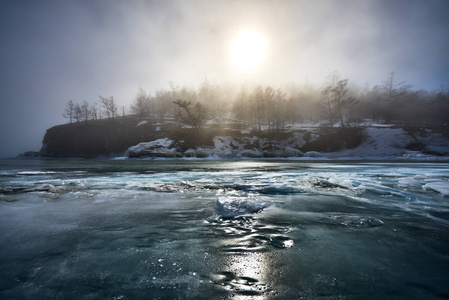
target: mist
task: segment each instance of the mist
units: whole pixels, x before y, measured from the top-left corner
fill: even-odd
[[[3,1],[0,13],[0,64],[2,72],[0,84],[0,139],[2,143],[0,157],[11,157],[28,150],[39,150],[46,128],[67,122],[62,115],[67,102],[98,101],[98,95],[113,96],[119,106],[128,109],[140,87],[150,92],[169,87],[168,82],[172,81],[181,86],[197,86],[206,80],[215,84],[257,84],[279,86],[291,83],[321,84],[334,69],[354,84],[361,86],[379,84],[394,70],[397,79],[405,81],[416,89],[434,90],[449,83],[449,38],[447,34],[449,3],[443,0],[428,1],[201,1]],[[267,53],[263,62],[254,70],[245,73],[236,69],[230,60],[230,46],[237,33],[248,29],[260,32],[267,39]]]

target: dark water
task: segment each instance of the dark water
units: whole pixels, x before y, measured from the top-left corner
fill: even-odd
[[[0,299],[449,299],[449,163],[410,163],[263,161],[201,161],[8,160],[0,162]]]

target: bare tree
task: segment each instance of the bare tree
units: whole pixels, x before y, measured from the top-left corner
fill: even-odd
[[[275,95],[275,90],[270,86],[266,86],[268,87],[265,87],[262,99],[262,117],[264,121],[268,124],[268,130],[271,131],[274,123],[275,115],[275,99],[274,101]]]
[[[74,112],[73,116],[76,121],[76,122],[80,122],[80,121],[82,118],[82,111],[81,107],[77,102],[74,106]]]
[[[332,99],[333,87],[334,86],[330,85],[326,87],[325,87],[321,93],[321,103],[327,107],[328,112],[329,116],[328,115],[331,129],[332,132],[333,130],[334,121],[333,118],[333,108],[332,110],[333,103]]]
[[[107,118],[110,119],[117,115],[117,107],[112,96],[109,98],[103,97],[99,95],[100,100],[100,106],[104,108]]]
[[[98,115],[100,114],[98,108],[97,103],[93,103],[95,104],[91,105],[90,111],[91,113],[91,117],[93,120],[97,120],[100,116]]]
[[[140,119],[144,119],[142,118],[148,117],[149,111],[149,104],[150,100],[149,97],[145,91],[141,88],[140,88],[136,97],[130,107],[132,112],[138,115]]]
[[[343,109],[345,109],[352,108],[356,103],[356,102],[355,98],[351,97],[344,98],[348,91],[347,85],[349,80],[347,79],[343,79],[345,80],[340,80],[332,90],[333,94],[332,101],[334,104],[337,110],[339,119],[340,119],[341,127],[344,128],[345,126],[343,114]]]
[[[164,90],[159,90],[161,91],[156,91],[155,96],[153,99],[155,108],[155,111],[158,117],[164,122],[165,117],[167,113],[171,110],[173,104],[172,99],[172,94],[170,91]]]
[[[68,118],[70,123],[72,123],[74,115],[75,104],[74,103],[71,99],[67,104],[66,108],[63,114],[64,119],[65,118]]]
[[[390,122],[392,118],[393,105],[398,99],[402,97],[411,89],[411,85],[405,85],[405,81],[396,83],[394,77],[395,73],[391,72],[382,86],[383,88],[384,97],[388,104],[388,108],[386,114],[386,122]]]
[[[436,116],[439,120],[442,127],[443,125],[449,121],[449,89],[445,89],[442,85],[439,92],[434,96],[433,104],[437,107],[437,112]]]
[[[91,112],[90,107],[88,102],[84,101],[82,105],[80,107],[80,112],[81,116],[80,119],[86,123],[89,119],[90,115],[91,117]]]
[[[281,90],[282,89],[278,89],[274,91],[273,106],[272,110],[273,114],[273,127],[277,130],[284,129],[287,116],[287,108],[286,93]]]
[[[192,127],[197,130],[204,126],[211,118],[211,117],[207,110],[201,103],[197,102],[196,104],[192,104],[192,102],[179,99],[173,102],[179,109],[177,115],[177,119],[181,122]]]
[[[249,96],[246,88],[242,87],[236,96],[232,106],[232,111],[237,119],[241,121],[248,122],[252,121],[251,120],[251,116],[250,105]]]
[[[264,100],[265,102],[265,97],[263,89],[261,86],[257,86],[250,96],[251,108],[251,110],[253,117],[254,122],[256,123],[258,127],[258,131],[261,131],[261,126],[263,122],[265,113],[264,112],[265,105]]]

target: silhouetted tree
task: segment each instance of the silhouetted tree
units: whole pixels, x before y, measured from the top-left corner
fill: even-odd
[[[287,117],[288,107],[287,109],[286,93],[284,92],[280,89],[276,89],[274,92],[270,110],[272,115],[272,128],[276,130],[283,130],[285,126],[285,122]]]
[[[246,88],[242,87],[239,92],[236,96],[233,103],[232,107],[232,111],[237,119],[240,121],[246,122],[250,122],[251,120],[250,104],[248,92]]]
[[[91,118],[94,120],[98,120],[96,119],[100,118],[97,103],[95,103],[91,106],[90,111],[91,109]]]
[[[140,88],[136,97],[130,107],[132,112],[138,115],[140,119],[142,119],[146,117],[148,117],[149,111],[150,102],[150,98],[145,91],[141,88]]]
[[[439,121],[442,126],[448,123],[449,121],[449,89],[444,89],[442,86],[440,90],[435,96],[433,102],[435,106],[437,109],[437,114],[436,114]]]
[[[358,101],[353,97],[345,97],[348,91],[347,85],[349,80],[348,79],[344,79],[337,82],[336,86],[332,89],[332,101],[334,104],[338,113],[338,114],[340,120],[341,126],[343,129],[345,126],[343,111],[343,110],[347,110],[351,109],[356,105]]]
[[[105,112],[108,119],[112,118],[117,115],[117,107],[112,96],[109,98],[103,97],[99,95],[100,100],[100,104],[104,109]]]
[[[172,98],[172,94],[170,91],[164,90],[158,90],[160,91],[156,91],[155,96],[153,99],[154,103],[153,104],[155,108],[155,112],[157,116],[161,119],[162,122],[164,122],[165,116],[169,113],[172,108],[173,104]]]
[[[90,115],[91,117],[91,112],[90,107],[88,102],[84,101],[82,105],[80,107],[81,121],[84,121],[86,124],[89,119]]]
[[[405,85],[405,81],[396,83],[394,77],[395,73],[391,72],[382,86],[383,90],[384,98],[387,102],[387,110],[385,118],[386,122],[391,122],[392,119],[393,105],[396,101],[402,97],[411,89],[411,85]]]
[[[251,111],[253,116],[254,123],[257,124],[258,130],[260,132],[262,128],[262,124],[265,116],[265,102],[266,96],[265,98],[263,87],[259,86],[254,89],[254,90],[250,96],[251,107]]]
[[[76,121],[76,122],[80,122],[80,121],[82,118],[82,111],[81,107],[77,102],[74,107],[74,114],[73,116]]]
[[[329,85],[322,90],[321,95],[321,103],[327,108],[328,112],[328,116],[331,129],[332,132],[333,130],[334,121],[333,118],[333,110],[332,99],[333,86],[331,85]]]
[[[75,104],[74,103],[71,99],[69,102],[67,102],[66,108],[63,114],[64,119],[65,118],[68,118],[71,124],[74,117]]]
[[[179,121],[184,124],[192,127],[197,130],[204,126],[211,118],[207,110],[202,104],[198,102],[193,105],[191,101],[187,101],[179,99],[173,102],[179,109],[176,116]]]

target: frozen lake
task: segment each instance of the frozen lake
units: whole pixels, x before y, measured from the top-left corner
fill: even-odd
[[[0,164],[0,299],[449,299],[449,163],[256,161],[40,160],[2,160]]]

